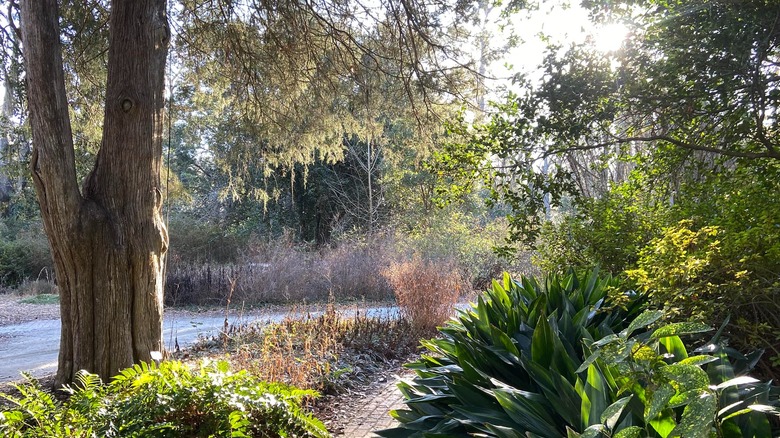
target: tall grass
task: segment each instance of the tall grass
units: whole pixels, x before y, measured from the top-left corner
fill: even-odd
[[[198,263],[178,263],[169,265],[166,287],[166,304],[170,306],[195,305],[211,305],[220,306],[226,303],[233,284],[232,302],[253,305],[267,303],[279,303],[326,302],[331,295],[338,300],[361,299],[373,301],[384,301],[392,298],[392,292],[381,273],[386,255],[380,250],[356,243],[344,244],[336,248],[317,251],[307,251],[303,248],[277,243],[254,248],[238,263],[228,264]]]

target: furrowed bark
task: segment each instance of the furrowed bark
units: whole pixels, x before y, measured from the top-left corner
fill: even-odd
[[[57,0],[29,0],[21,2],[23,42],[34,148],[31,166],[45,227],[52,250],[61,298],[62,329],[57,384],[69,382],[81,368],[107,379],[121,369],[139,361],[150,361],[152,351],[162,351],[162,315],[163,267],[168,239],[161,213],[162,199],[160,183],[164,97],[164,73],[169,33],[164,0],[113,0],[111,10],[108,74],[102,144],[93,169],[80,194],[76,178],[72,136],[69,119],[59,39]]]

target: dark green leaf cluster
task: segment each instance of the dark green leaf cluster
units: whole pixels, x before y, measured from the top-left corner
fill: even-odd
[[[590,425],[591,410],[584,408],[584,398],[596,403],[592,382],[576,372],[585,358],[582,339],[597,340],[624,329],[642,307],[642,298],[637,296],[624,297],[624,307],[616,306],[609,293],[615,283],[610,277],[600,277],[596,271],[585,275],[549,276],[540,284],[536,279],[524,277],[518,283],[505,274],[502,284],[497,282],[454,322],[440,329],[442,337],[423,343],[433,353],[408,366],[417,371],[418,377],[400,386],[407,399],[408,408],[392,414],[403,423],[401,427],[381,432],[381,436],[464,436],[475,433],[499,437],[537,436],[543,437],[566,436],[566,425],[581,430]],[[608,394],[602,391],[599,396],[605,406]]]
[[[303,398],[317,395],[312,391],[306,391],[283,385],[263,382],[244,371],[231,373],[226,362],[203,363],[198,372],[193,372],[181,362],[164,362],[159,365],[143,363],[121,371],[110,384],[104,385],[96,375],[84,372],[80,373],[74,386],[63,388],[70,395],[66,402],[61,402],[28,376],[28,383],[15,386],[21,397],[2,396],[16,406],[0,413],[0,432],[7,437],[200,437],[324,437],[329,436],[321,422],[301,410],[300,403]]]

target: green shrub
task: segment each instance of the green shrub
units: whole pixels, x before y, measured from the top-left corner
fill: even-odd
[[[565,215],[557,221],[545,223],[542,227],[533,260],[542,272],[559,272],[572,266],[584,269],[596,266],[615,275],[634,265],[637,259],[638,250],[650,240],[658,228],[657,219],[659,215],[644,207],[632,192],[631,184],[626,183],[616,187],[600,199],[583,199],[577,206],[578,213],[574,215]]]
[[[622,297],[622,305],[612,306],[617,295],[606,293],[614,283],[593,273],[581,280],[576,276],[546,278],[544,289],[533,279],[523,278],[518,284],[505,276],[503,285],[496,284],[472,308],[461,315],[459,321],[441,329],[442,338],[425,342],[425,346],[433,353],[410,365],[418,374],[411,382],[399,385],[409,408],[392,412],[402,426],[379,432],[386,437],[482,436],[487,437],[663,437],[711,437],[772,436],[766,413],[777,413],[778,388],[745,376],[756,362],[760,352],[745,356],[719,343],[720,333],[691,357],[680,337],[710,330],[709,326],[694,322],[677,323],[649,329],[663,317],[663,311],[639,312],[644,300],[635,296]]]
[[[22,397],[3,396],[17,406],[0,415],[0,433],[9,437],[135,436],[140,437],[325,437],[329,434],[318,420],[302,412],[299,405],[302,399],[317,394],[312,391],[305,391],[282,385],[262,382],[244,371],[230,373],[226,362],[202,364],[199,372],[194,373],[185,365],[179,362],[163,362],[159,366],[142,364],[124,370],[107,385],[103,385],[97,376],[87,373],[79,373],[75,386],[63,388],[70,395],[66,402],[60,402],[30,377],[28,383],[16,386]]]
[[[0,236],[0,286],[17,286],[27,279],[38,279],[42,272],[53,272],[52,263],[48,242],[42,230],[38,234],[31,231],[21,233],[7,240]],[[32,225],[31,230],[36,228]]]
[[[380,436],[465,436],[469,434],[504,437],[537,436],[545,437],[566,436],[566,425],[582,431],[589,425],[588,417],[581,414],[581,388],[589,381],[576,372],[585,358],[582,339],[596,340],[623,329],[642,306],[642,300],[634,295],[623,300],[624,307],[617,306],[609,293],[615,282],[609,277],[599,277],[595,271],[587,275],[549,276],[541,284],[532,278],[522,278],[518,283],[505,274],[502,284],[496,282],[471,308],[461,313],[457,320],[439,329],[441,338],[422,343],[431,352],[408,366],[417,372],[417,378],[399,386],[407,401],[407,409],[394,411],[393,415],[402,423],[400,427],[380,432]]]
[[[635,319],[628,328],[617,334],[607,336],[588,345],[593,352],[577,371],[588,374],[588,379],[598,382],[585,392],[591,402],[591,408],[605,399],[603,393],[624,396],[619,401],[619,408],[596,409],[603,412],[598,422],[588,427],[581,436],[648,437],[774,437],[766,414],[780,415],[777,405],[780,389],[746,375],[762,355],[760,350],[745,356],[721,343],[721,331],[709,342],[694,351],[699,354],[691,356],[680,337],[710,331],[709,325],[695,322],[682,322],[663,325],[652,330],[644,330],[664,316],[663,311],[647,311]],[[580,436],[570,432],[569,437]]]
[[[663,230],[662,234],[640,251],[636,269],[628,270],[627,274],[644,290],[648,292],[653,303],[666,309],[672,320],[679,321],[691,318],[717,325],[730,318],[726,331],[734,346],[740,350],[766,349],[772,352],[759,366],[759,376],[770,378],[777,378],[776,366],[780,364],[780,276],[780,233],[769,218],[764,226],[740,231],[721,226],[696,226],[693,220],[684,220]]]

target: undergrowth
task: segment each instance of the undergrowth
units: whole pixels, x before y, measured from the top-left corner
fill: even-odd
[[[300,406],[304,400],[318,395],[315,391],[303,390],[277,383],[267,383],[245,371],[231,372],[227,362],[203,362],[196,373],[179,361],[136,365],[121,371],[109,384],[104,385],[98,376],[84,372],[78,374],[75,384],[62,389],[70,396],[62,402],[28,375],[26,383],[15,386],[21,396],[0,395],[12,403],[13,407],[0,413],[0,434],[5,437],[285,437],[328,437],[328,432],[320,421],[303,411]]]
[[[331,302],[322,314],[291,312],[282,322],[264,325],[248,325],[234,329],[218,338],[202,341],[191,349],[197,354],[221,354],[227,356],[234,367],[244,369],[264,380],[283,383],[327,393],[335,393],[356,379],[376,364],[406,358],[415,350],[420,338],[406,319],[391,316],[370,317],[356,310],[354,315],[345,316],[339,313]]]

